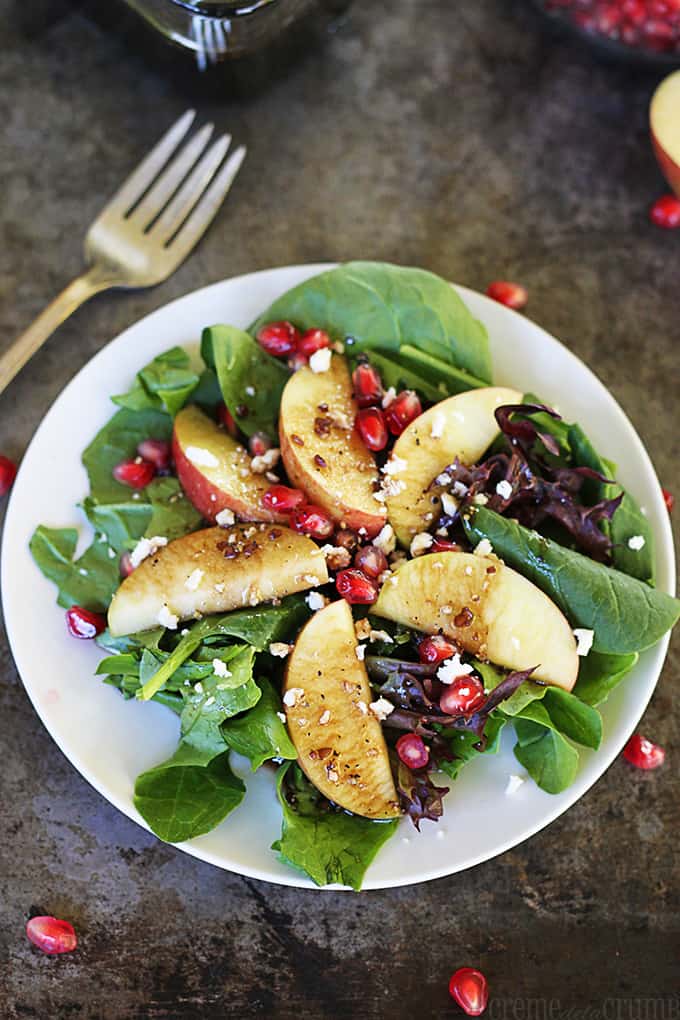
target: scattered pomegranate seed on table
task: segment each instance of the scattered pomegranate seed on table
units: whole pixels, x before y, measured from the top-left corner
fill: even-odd
[[[528,294],[526,289],[521,285],[508,281],[494,281],[487,286],[486,294],[494,300],[514,310],[520,310],[526,306],[528,299]]]
[[[452,976],[449,983],[449,993],[454,1000],[468,1016],[480,1016],[487,1007],[489,995],[487,980],[481,972],[473,968],[465,967],[458,969]]]
[[[301,505],[305,499],[305,494],[300,490],[283,485],[274,485],[262,495],[261,500],[262,505],[268,509],[277,511],[284,514],[291,512]]]
[[[355,425],[364,444],[369,450],[376,452],[382,451],[386,447],[388,440],[388,432],[384,414],[380,408],[374,407],[368,407],[358,411],[356,416]]]
[[[358,550],[354,558],[354,565],[370,578],[377,579],[384,571],[388,569],[388,562],[384,553],[374,545],[367,545]]]
[[[326,331],[319,329],[310,329],[305,332],[299,340],[297,346],[298,353],[308,359],[318,350],[331,346],[331,339],[329,335]]]
[[[429,751],[419,734],[408,733],[401,736],[396,743],[396,747],[397,753],[400,759],[408,768],[417,770],[427,766],[429,759]]]
[[[418,647],[419,660],[424,663],[435,664],[443,661],[453,656],[458,650],[456,645],[439,634],[434,636],[424,638],[420,643]]]
[[[377,589],[373,581],[366,576],[362,571],[356,568],[349,568],[339,572],[336,577],[336,587],[339,594],[350,604],[373,604],[377,598]]]
[[[623,755],[628,762],[635,767],[644,770],[650,770],[660,767],[665,762],[665,751],[661,746],[652,742],[639,733],[632,736],[624,749]]]
[[[223,401],[217,405],[217,419],[219,423],[223,425],[232,438],[236,438],[238,434],[238,427],[233,416]]]
[[[584,31],[626,44],[629,48],[661,52],[680,50],[680,5],[677,0],[544,0],[545,9],[553,13],[558,13]]]
[[[284,357],[296,350],[300,339],[300,332],[289,322],[284,321],[280,322],[274,322],[261,327],[257,334],[257,340],[266,352],[276,357]]]
[[[398,437],[412,421],[419,417],[422,412],[422,408],[420,400],[415,392],[410,390],[404,390],[397,395],[384,411],[385,422],[391,434]]]
[[[163,440],[149,438],[144,440],[138,445],[137,450],[138,455],[144,460],[153,464],[157,472],[166,472],[170,468],[171,462],[171,446],[167,441]]]
[[[50,916],[35,916],[28,921],[26,927],[26,933],[29,940],[46,954],[55,955],[73,951],[77,946],[77,937],[73,927],[69,922]]]
[[[154,464],[149,461],[140,459],[136,460],[124,461],[114,467],[113,472],[113,477],[119,482],[130,487],[138,490],[146,487],[155,477],[156,471]]]
[[[80,639],[91,639],[104,631],[106,627],[106,620],[103,615],[78,606],[72,606],[66,611],[65,616],[68,631],[74,637]]]
[[[662,489],[663,498],[667,509],[670,514],[674,508],[674,497],[669,490]]]
[[[357,365],[352,375],[354,396],[360,408],[365,408],[379,403],[383,394],[383,387],[380,375],[374,367],[366,362],[362,362]]]
[[[665,229],[675,229],[680,227],[680,198],[670,194],[666,194],[657,199],[650,208],[649,215],[651,220],[655,225]]]
[[[0,496],[4,496],[10,489],[15,479],[17,472],[17,468],[13,461],[3,455],[0,455]]]
[[[482,706],[486,699],[483,685],[478,678],[468,675],[463,675],[455,678],[451,684],[446,687],[440,698],[439,707],[445,714],[454,716],[470,714]]]
[[[293,510],[290,519],[290,527],[295,531],[309,535],[314,538],[323,539],[328,538],[334,530],[334,523],[323,509],[312,504],[302,504]]]

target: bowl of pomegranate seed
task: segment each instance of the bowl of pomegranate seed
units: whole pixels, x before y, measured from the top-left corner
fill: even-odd
[[[680,66],[680,0],[531,0],[533,4],[555,29],[565,32],[586,43],[604,58],[646,66],[671,69]]]
[[[4,490],[13,483],[2,546],[2,594],[8,635],[24,686],[58,746],[104,797],[159,838],[219,867],[290,886],[376,888],[413,883],[463,870],[523,841],[570,807],[627,746],[625,768],[665,773],[664,750],[634,730],[655,686],[680,604],[673,596],[672,498],[662,490],[642,444],[612,396],[574,355],[520,313],[530,296],[520,283],[497,279],[480,295],[418,268],[358,261],[342,265],[286,267],[221,282],[162,308],[115,339],[80,372],[45,416],[17,474],[7,461]],[[489,998],[485,977],[475,968],[461,966],[451,978],[450,995],[470,1015],[481,1015]],[[45,915],[30,920],[27,935],[46,953],[69,952],[77,943],[69,923]]]

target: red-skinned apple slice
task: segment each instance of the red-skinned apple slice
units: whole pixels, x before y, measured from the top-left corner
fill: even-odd
[[[656,90],[652,99],[650,110],[650,122],[651,134],[654,150],[661,169],[672,189],[680,198],[680,71],[676,71],[663,80]]]
[[[173,437],[173,456],[179,480],[187,497],[206,520],[214,522],[219,511],[227,509],[245,521],[285,521],[285,517],[262,506],[261,499],[272,483],[262,475],[251,471],[251,459],[245,448],[193,404],[181,409],[175,419]]]
[[[284,686],[284,702],[289,733],[297,751],[300,766],[317,789],[336,804],[355,814],[374,819],[397,817],[400,811],[386,746],[379,721],[369,708],[372,698],[365,666],[356,656],[357,642],[351,610],[345,600],[339,600],[317,612],[302,630],[288,661]]]
[[[300,368],[287,383],[282,396],[279,427],[282,458],[291,483],[305,492],[310,503],[320,506],[335,520],[354,531],[363,528],[370,537],[378,533],[386,522],[385,510],[374,497],[374,484],[379,479],[375,461],[353,427],[358,407],[352,396],[352,385],[345,358],[333,354],[328,370],[316,373],[307,367]]]
[[[111,603],[108,614],[109,630],[116,636],[146,630],[161,625],[169,626],[172,616],[176,622],[202,615],[252,606],[327,583],[328,577],[324,554],[313,541],[284,527],[274,524],[244,524],[226,528],[209,528],[185,535],[152,553],[121,583]]]

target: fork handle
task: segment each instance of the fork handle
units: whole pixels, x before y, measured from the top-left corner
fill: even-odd
[[[0,358],[0,394],[4,390],[25,364],[38,350],[64,320],[86,301],[98,292],[115,286],[117,282],[113,271],[106,266],[95,264],[71,282],[39,315]]]

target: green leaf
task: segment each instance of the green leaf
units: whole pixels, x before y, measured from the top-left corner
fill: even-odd
[[[592,629],[594,633],[593,650],[620,654],[640,651],[656,643],[675,623],[680,615],[680,602],[640,581],[621,572],[598,563],[581,554],[566,548],[512,521],[484,508],[478,508],[464,522],[465,532],[474,546],[484,537],[490,541],[497,555],[544,591],[565,614],[573,627]]]
[[[233,750],[250,759],[252,771],[256,771],[267,759],[278,758],[294,760],[298,755],[290,739],[285,725],[276,713],[281,712],[281,701],[270,681],[261,677],[257,682],[261,692],[261,698],[253,708],[236,718],[231,719],[222,726],[222,734],[226,742]]]
[[[542,699],[549,689],[546,685],[542,685],[526,679],[514,692],[511,696],[502,702],[501,707],[504,715],[512,716],[521,712],[525,706],[536,700]],[[507,674],[489,663],[484,663],[478,660],[473,660],[475,671],[479,673],[483,680],[484,686],[487,691],[493,690]]]
[[[277,436],[278,418],[282,391],[290,375],[284,364],[267,354],[255,340],[242,330],[230,326],[218,325],[204,329],[202,337],[202,351],[204,359],[216,372],[224,401],[241,429],[249,436],[258,431],[264,431],[271,436]]]
[[[192,402],[198,405],[207,414],[212,418],[214,418],[218,405],[222,402],[222,394],[216,374],[212,368],[206,368],[201,375],[199,381],[198,385],[192,394]]]
[[[289,320],[302,329],[317,327],[327,330],[335,340],[344,341],[350,337],[354,342],[353,351],[375,349],[397,351],[405,343],[435,356],[486,382],[491,381],[491,363],[486,330],[472,315],[462,300],[448,282],[433,274],[422,270],[375,262],[350,262],[305,281],[275,301],[249,329],[253,334],[265,323],[278,320]]]
[[[360,889],[365,872],[381,847],[396,831],[398,820],[386,821],[375,821],[335,810],[313,790],[296,765],[285,765],[278,771],[277,794],[283,810],[282,837],[271,847],[278,852],[281,860],[303,871],[319,886],[336,883]],[[286,795],[284,783],[287,771],[294,769],[296,804],[294,808]]]
[[[199,528],[202,522],[201,515],[186,497],[177,479],[173,477],[161,477],[154,480],[145,490],[147,496],[150,501],[151,511],[150,518],[143,534],[147,537],[159,535],[166,537],[169,541],[182,536]]]
[[[582,701],[595,707],[603,703],[611,692],[636,664],[639,658],[637,653],[622,655],[598,653],[591,650],[587,657],[581,659],[578,677],[573,693]]]
[[[41,525],[36,529],[28,545],[34,560],[44,575],[58,585],[58,605],[67,608],[76,604],[97,612],[105,612],[120,581],[118,559],[114,550],[113,559],[108,552],[110,548],[107,542],[96,541],[75,561],[70,558],[74,554],[77,542],[77,531],[71,528],[53,529]]]
[[[435,356],[408,344],[403,344],[399,350],[398,359],[404,365],[438,387],[444,387],[444,396],[450,396],[473,389],[486,387],[488,383],[473,376]]]
[[[416,373],[411,369],[402,365],[394,358],[389,357],[372,350],[370,358],[371,364],[379,371],[383,383],[386,388],[393,387],[397,390],[406,389],[415,390],[423,399],[436,403],[448,396],[446,390],[435,385]]]
[[[125,503],[131,501],[131,489],[113,479],[113,468],[122,461],[134,458],[137,454],[137,445],[146,438],[169,440],[172,432],[172,419],[165,412],[152,409],[134,410],[123,408],[115,414],[101,430],[83,453],[82,460],[88,474],[92,498],[99,503]],[[141,501],[143,494],[139,493]]]
[[[551,687],[547,691],[543,700],[529,703],[515,716],[515,720],[522,719],[531,721],[554,730],[582,745],[597,750],[600,746],[602,735],[602,720],[599,712],[594,708],[580,701],[578,697],[559,688]]]
[[[174,347],[155,358],[138,373],[135,384],[128,393],[112,398],[114,402],[123,407],[134,410],[150,409],[163,410],[173,417],[184,405],[199,383],[199,375],[190,368],[190,359],[185,350],[179,347]]]
[[[182,736],[187,738],[199,721],[212,723],[216,728],[229,717],[252,707],[259,701],[261,694],[252,677],[254,650],[250,647],[237,647],[222,658],[230,675],[221,677],[212,672],[197,685],[188,688],[181,720]]]
[[[453,779],[457,778],[463,766],[469,762],[478,758],[482,754],[497,754],[500,747],[500,737],[507,720],[503,715],[495,712],[490,714],[484,728],[484,734],[487,740],[486,748],[481,752],[474,746],[479,743],[479,738],[476,734],[469,732],[458,732],[442,727],[437,727],[439,734],[450,743],[451,751],[457,756],[451,761],[442,760],[439,766],[441,770]]]
[[[578,753],[559,732],[529,720],[515,718],[514,725],[518,740],[514,750],[515,756],[531,776],[540,788],[551,794],[557,794],[569,787],[576,777],[578,766]]]

